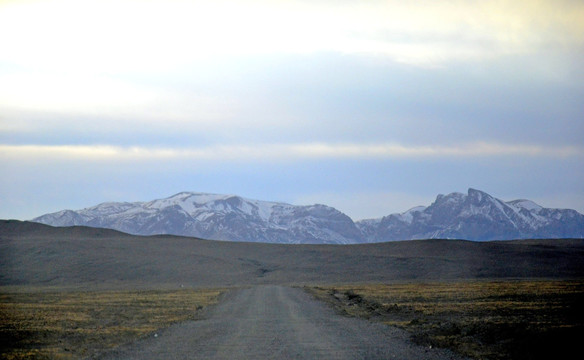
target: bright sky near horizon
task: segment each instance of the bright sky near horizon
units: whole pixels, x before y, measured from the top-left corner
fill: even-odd
[[[301,204],[324,203],[335,207],[355,219],[379,217],[420,205],[429,205],[437,194],[478,188],[506,201],[525,197],[547,207],[572,208],[584,213],[584,4],[576,0],[333,1],[329,0],[235,1],[146,1],[0,0],[0,218],[28,219],[62,209],[77,209],[108,201],[146,201],[184,191],[236,194],[250,198]]]

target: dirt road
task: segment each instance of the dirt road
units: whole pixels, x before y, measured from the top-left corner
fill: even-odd
[[[101,358],[104,359],[394,359],[459,359],[450,352],[417,346],[409,342],[407,334],[398,329],[360,319],[342,317],[300,289],[276,286],[259,286],[230,292],[220,304],[209,310],[201,320],[178,324],[155,335],[124,347]]]

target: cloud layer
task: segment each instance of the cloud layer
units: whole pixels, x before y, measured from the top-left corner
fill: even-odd
[[[445,2],[411,1],[161,1],[29,1],[0,2],[0,161],[3,171],[0,189],[0,216],[30,218],[45,212],[111,200],[146,200],[185,190],[231,193],[268,200],[296,201],[326,199],[352,199],[338,202],[348,214],[369,214],[366,203],[373,209],[404,210],[440,193],[478,187],[500,198],[517,197],[544,199],[554,205],[584,209],[580,199],[584,189],[582,100],[584,96],[584,4],[579,1],[484,1],[460,0]]]
[[[177,160],[225,162],[274,161],[296,161],[333,159],[337,160],[350,159],[364,160],[387,159],[442,159],[504,157],[525,157],[561,159],[582,159],[584,155],[584,148],[575,146],[553,147],[478,143],[461,146],[430,146],[410,147],[394,144],[341,144],[307,143],[305,144],[280,144],[240,145],[219,145],[197,148],[164,148],[75,145],[0,145],[0,153],[6,158],[20,161],[57,160],[110,161],[116,162],[139,161],[170,161]]]

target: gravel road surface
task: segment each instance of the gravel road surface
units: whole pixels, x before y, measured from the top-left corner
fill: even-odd
[[[278,286],[258,286],[250,288],[235,290],[227,294],[221,303],[207,311],[200,320],[178,324],[154,335],[118,349],[114,352],[103,355],[100,359],[460,359],[448,351],[417,346],[409,341],[406,333],[398,329],[361,319],[342,317],[300,289]]]

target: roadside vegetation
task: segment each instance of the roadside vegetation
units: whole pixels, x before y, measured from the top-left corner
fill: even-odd
[[[175,323],[196,318],[198,311],[204,307],[217,302],[222,290],[194,290],[186,289],[167,291],[105,291],[97,292],[65,291],[51,292],[26,290],[6,292],[0,288],[0,359],[71,359],[86,358],[145,336],[156,336],[156,332]]]
[[[568,358],[580,352],[578,344],[584,334],[584,281],[500,281],[472,281],[370,285],[347,285],[331,287],[308,287],[307,291],[336,308],[340,313],[350,316],[362,317],[399,327],[408,331],[413,341],[424,346],[449,348],[463,355],[476,359],[535,359]]]

